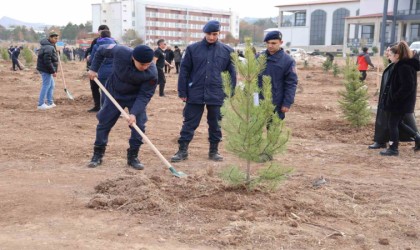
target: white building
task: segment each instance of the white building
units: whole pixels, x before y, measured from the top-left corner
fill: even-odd
[[[188,44],[203,39],[202,27],[210,20],[218,20],[221,24],[221,33],[220,38],[224,39],[229,32],[235,39],[239,38],[239,17],[230,11],[204,8],[166,3],[157,3],[140,0],[117,0],[107,1],[103,0],[102,3],[92,4],[92,24],[94,33],[98,26],[102,24],[108,25],[114,38],[118,40],[130,29],[135,30],[140,38],[144,40],[149,44],[155,43],[159,39],[164,39],[171,44]]]
[[[279,21],[278,26],[283,35],[283,40],[287,43],[294,47],[303,47],[309,50],[319,49],[325,51],[340,51],[349,52],[349,47],[358,47],[362,44],[370,47],[375,46],[379,48],[383,48],[384,44],[403,39],[409,42],[420,40],[420,35],[419,31],[420,23],[420,0],[340,0],[328,1],[315,1],[306,3],[292,4],[282,4],[275,7],[279,7]],[[384,32],[381,32],[383,23],[384,23]]]

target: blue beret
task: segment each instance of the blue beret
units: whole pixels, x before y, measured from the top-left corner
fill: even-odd
[[[212,20],[210,21],[206,24],[205,25],[203,28],[203,32],[205,33],[209,33],[216,32],[220,31],[220,24],[219,22],[215,20]]]
[[[264,39],[264,42],[266,42],[270,40],[275,40],[277,39],[282,40],[282,33],[279,31],[271,31],[267,33]]]
[[[137,61],[141,63],[149,63],[153,60],[154,52],[151,48],[145,45],[139,45],[135,47],[132,54],[133,54],[133,58]]]

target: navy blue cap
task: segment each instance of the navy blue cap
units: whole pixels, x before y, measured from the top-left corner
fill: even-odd
[[[141,63],[149,63],[153,60],[154,52],[151,48],[145,45],[139,45],[135,47],[132,54],[133,54],[133,58],[137,61]]]
[[[220,31],[220,24],[219,22],[215,20],[212,20],[210,21],[206,24],[205,25],[203,28],[203,32],[205,33],[209,33],[216,32]]]
[[[279,31],[271,31],[267,33],[264,39],[264,42],[266,42],[270,40],[275,40],[277,39],[282,40],[282,33]]]

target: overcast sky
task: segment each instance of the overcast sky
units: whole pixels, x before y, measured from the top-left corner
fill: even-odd
[[[25,22],[65,25],[69,22],[76,24],[84,23],[91,20],[91,3],[101,3],[101,0],[72,0],[68,1],[56,0],[0,0],[0,18],[5,16]],[[155,0],[151,2],[175,3],[185,5],[196,5],[210,7],[218,9],[229,10],[229,8],[234,12],[238,13],[240,17],[254,17],[263,18],[274,17],[278,15],[278,10],[275,6],[282,3],[314,1],[312,0],[262,0],[258,1],[250,0]]]

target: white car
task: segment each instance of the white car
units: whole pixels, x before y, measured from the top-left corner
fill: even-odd
[[[289,50],[291,55],[299,53],[306,54],[306,51],[304,49],[298,48],[290,48]]]
[[[412,50],[416,50],[418,54],[419,52],[420,54],[420,41],[415,41],[417,42],[413,42],[410,46],[411,51]]]

